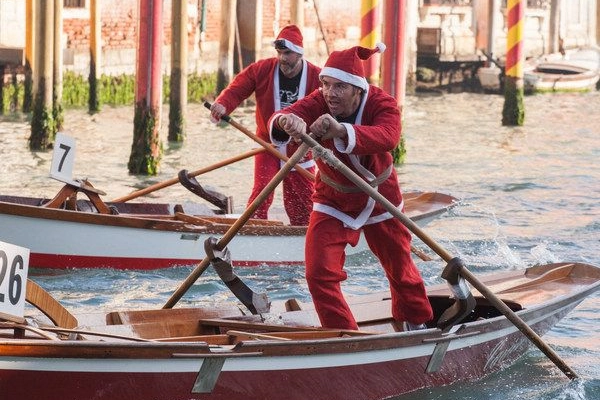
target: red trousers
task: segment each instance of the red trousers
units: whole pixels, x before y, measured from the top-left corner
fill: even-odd
[[[348,277],[343,268],[345,260],[345,248],[347,244],[357,245],[361,231],[344,227],[342,222],[328,215],[316,211],[312,213],[306,238],[306,278],[311,295],[322,326],[334,329],[359,329],[347,303],[343,296],[340,284]],[[364,226],[362,230],[370,248],[380,261],[389,282],[392,302],[392,315],[396,321],[406,321],[416,324],[424,323],[433,319],[433,312],[427,296],[422,278],[411,257],[410,248],[411,237],[409,231],[399,220],[392,218],[376,224]]]
[[[309,218],[312,208],[312,202],[311,197],[314,190],[314,181],[310,180],[306,178],[296,171],[292,169],[287,175],[283,181],[283,199],[285,211],[289,218],[291,225],[303,226],[308,225]],[[273,178],[280,169],[280,159],[267,152],[264,152],[254,155],[254,185],[248,201],[249,206]],[[273,201],[274,195],[272,191],[269,196],[262,202],[253,215],[254,218],[264,219],[268,219],[268,211]],[[314,167],[306,169],[310,172],[314,174]]]

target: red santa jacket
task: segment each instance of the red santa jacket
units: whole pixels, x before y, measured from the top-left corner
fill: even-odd
[[[354,125],[345,123],[348,134],[347,138],[322,141],[323,147],[332,150],[335,156],[355,172],[369,181],[376,179],[389,173],[384,181],[378,185],[377,190],[393,204],[403,208],[402,197],[391,153],[400,140],[401,126],[399,109],[396,100],[378,87],[370,86],[363,96]],[[318,170],[313,198],[314,209],[336,217],[352,228],[357,229],[366,224],[378,222],[394,217],[362,191],[351,193],[340,192],[323,181],[321,174],[325,174],[328,178],[343,186],[351,187],[356,186],[342,174],[321,160],[317,159]],[[272,116],[268,126],[272,127],[272,120],[279,114],[293,113],[302,118],[309,126],[321,115],[330,112],[320,89],[300,100]],[[272,142],[277,143],[279,138],[271,132]],[[278,141],[285,142],[285,137]]]
[[[255,118],[257,127],[256,135],[264,140],[269,141],[269,133],[267,127],[267,122],[273,113],[280,110],[279,101],[279,68],[278,59],[274,57],[252,63],[238,74],[228,86],[220,94],[216,100],[226,108],[226,113],[230,114],[239,104],[254,93],[256,100],[256,109]],[[319,78],[320,68],[304,59],[298,99],[300,99],[318,88],[320,84]],[[287,150],[279,148],[290,157],[299,146],[292,142],[287,146]]]

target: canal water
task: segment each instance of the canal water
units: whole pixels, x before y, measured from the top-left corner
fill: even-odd
[[[456,256],[460,256],[474,274],[524,268],[534,264],[564,261],[585,262],[600,266],[600,93],[525,96],[525,126],[504,128],[501,124],[503,96],[467,93],[408,96],[404,113],[404,135],[408,151],[405,164],[397,168],[403,189],[445,192],[460,199],[460,205],[423,228],[426,234]],[[220,127],[208,123],[208,111],[201,105],[188,106],[187,137],[183,144],[170,144],[163,139],[164,153],[159,176],[149,178],[129,175],[126,168],[133,134],[133,111],[132,107],[105,108],[98,115],[88,115],[85,110],[68,110],[65,117],[66,132],[77,140],[74,178],[87,178],[94,186],[106,192],[105,201],[120,197],[138,189],[175,177],[180,169],[197,170],[258,146],[232,126]],[[484,380],[417,392],[398,399],[456,399],[465,400],[486,399],[585,400],[600,399],[600,291],[580,305],[543,338],[582,379],[570,383],[538,349],[531,349],[515,365]],[[148,272],[105,270],[32,270],[30,276],[58,297],[67,307],[88,310],[162,306],[193,267],[182,267]],[[29,124],[21,117],[2,117],[0,124],[0,194],[52,197],[63,185],[49,178],[51,153],[28,151]],[[238,269],[238,274],[257,291],[266,291],[272,299],[292,297],[309,300],[301,267],[259,267]],[[237,212],[242,211],[251,188],[253,161],[244,160],[197,177],[200,182],[233,197]],[[385,289],[388,283],[372,257],[365,253],[348,258],[347,267],[349,277],[344,290],[356,294]],[[208,270],[178,303],[183,306],[215,301],[234,300],[212,271]],[[179,185],[169,186],[137,200],[184,203],[201,201]],[[427,284],[439,283],[443,263],[417,239],[415,244],[435,259],[428,261],[416,260]],[[253,130],[252,108],[238,109],[233,115],[237,122]],[[276,192],[274,213],[282,214],[280,190]]]

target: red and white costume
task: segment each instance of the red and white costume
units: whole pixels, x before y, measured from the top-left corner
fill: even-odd
[[[342,294],[340,285],[347,277],[344,267],[346,244],[356,245],[362,229],[370,248],[380,261],[389,280],[392,299],[392,315],[398,321],[408,321],[415,324],[427,322],[434,317],[427,297],[423,281],[411,257],[410,249],[411,235],[405,226],[333,167],[317,158],[318,171],[316,178],[313,208],[306,238],[306,278],[322,327],[341,329],[358,329],[357,324]],[[391,153],[399,141],[401,126],[399,109],[395,99],[377,87],[352,81],[351,83],[365,90],[354,123],[344,123],[347,131],[347,138],[324,141],[320,143],[355,172],[366,179],[388,200],[402,209],[403,201]],[[271,118],[270,127],[277,115],[293,113],[303,119],[309,127],[319,116],[330,112],[321,90],[317,90]],[[332,76],[327,73],[329,59],[320,75]],[[325,180],[332,181],[337,189],[328,184]]]
[[[264,140],[270,141],[267,126],[267,121],[273,113],[281,109],[279,94],[279,68],[278,59],[274,57],[268,59],[260,60],[250,65],[238,74],[226,89],[217,97],[216,101],[224,106],[229,115],[239,104],[254,93],[256,100],[256,135]],[[304,177],[293,169],[283,181],[283,195],[284,207],[292,225],[307,225],[312,205],[310,198],[314,189],[314,182]],[[255,199],[276,174],[284,163],[278,158],[267,152],[255,154],[254,185],[247,204],[252,203]],[[320,68],[302,58],[303,65],[298,96],[298,100],[319,87],[319,76]],[[265,199],[256,211],[253,217],[267,219],[268,210],[273,201],[273,192]],[[298,143],[279,143],[278,148],[281,153],[290,156],[297,150]],[[314,174],[314,162],[310,153],[298,165]],[[286,35],[283,30],[278,38]],[[300,52],[302,47],[296,47]]]

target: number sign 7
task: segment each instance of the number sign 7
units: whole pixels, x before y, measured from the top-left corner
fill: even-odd
[[[59,172],[61,172],[65,160],[71,148],[71,147],[63,143],[62,142],[59,146],[59,148],[64,150],[63,156],[61,158],[59,162],[58,171]]]
[[[75,139],[59,132],[56,136],[54,146],[50,175],[53,178],[66,183],[73,183],[72,174],[75,156]]]

